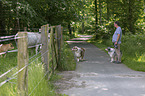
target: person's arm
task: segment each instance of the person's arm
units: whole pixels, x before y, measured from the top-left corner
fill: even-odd
[[[120,34],[118,34],[117,41],[114,43],[117,44],[118,43],[120,36]]]

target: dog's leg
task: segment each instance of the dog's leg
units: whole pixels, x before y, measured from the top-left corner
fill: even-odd
[[[5,52],[4,59],[6,57],[6,53]]]
[[[81,60],[85,60],[83,59],[84,57],[84,51],[82,51],[81,54]]]
[[[36,45],[35,50],[37,55],[38,52],[38,49],[39,45]]]
[[[81,48],[82,50],[81,54],[82,58],[82,60],[84,60],[83,57],[84,59],[85,49],[83,48]]]
[[[79,58],[77,58],[77,62],[79,62]]]
[[[82,57],[81,57],[83,61],[84,59],[83,60],[84,56],[84,52],[82,52]]]
[[[112,56],[111,58],[111,62],[115,61],[114,60]]]

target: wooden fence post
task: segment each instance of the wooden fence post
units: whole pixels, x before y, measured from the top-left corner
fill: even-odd
[[[61,49],[63,46],[63,27],[61,27]]]
[[[53,26],[51,26],[50,39],[50,46],[51,50],[52,62],[52,73],[54,73],[54,58],[55,54],[54,49],[54,37],[53,30]]]
[[[59,68],[58,53],[58,30],[56,25],[55,30],[55,44],[56,56],[57,64],[57,68]]]
[[[55,29],[56,33],[55,31],[56,35],[55,38],[56,36],[56,46],[57,60],[57,68],[61,70],[60,63],[60,48],[61,50],[60,46],[61,40],[60,42],[61,38],[61,25],[57,25],[59,26],[56,26],[56,31]]]
[[[49,50],[48,37],[48,33],[47,32],[48,28],[47,27],[49,26],[44,25],[46,26],[42,26],[41,29],[41,34],[42,48],[41,53],[42,57],[42,61],[44,64],[45,72],[48,72],[49,66]],[[46,76],[48,79],[48,74]]]
[[[19,70],[28,64],[29,60],[29,58],[27,46],[28,44],[27,45],[28,41],[27,34],[26,32],[19,32],[18,35],[20,38],[18,40],[18,70]],[[28,96],[28,67],[24,68],[21,72],[18,73],[18,96]]]
[[[58,25],[58,60],[60,63],[61,53],[61,25]]]

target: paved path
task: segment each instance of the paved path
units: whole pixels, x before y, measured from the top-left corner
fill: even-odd
[[[123,64],[114,64],[109,62],[109,56],[104,52],[100,50],[100,49],[93,45],[84,41],[77,41],[80,40],[86,40],[90,37],[88,36],[79,35],[82,37],[74,39],[67,42],[69,43],[71,47],[76,46],[82,47],[86,49],[85,57],[84,57],[86,60],[77,64],[77,67],[75,73],[74,77],[69,80],[69,81],[73,81],[74,87],[72,87],[62,91],[62,93],[66,94],[70,96],[145,96],[145,72],[140,72],[134,71],[128,68]],[[74,86],[77,85],[79,86]]]

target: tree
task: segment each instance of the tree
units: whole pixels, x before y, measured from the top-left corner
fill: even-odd
[[[109,0],[107,0],[107,21],[109,21],[110,14],[109,11],[110,13],[109,6]]]
[[[5,10],[4,10],[2,1],[0,1],[0,14],[1,12],[0,19],[0,35],[4,35],[5,31],[6,33],[5,28],[5,20],[4,22],[5,18]]]
[[[96,26],[96,30],[97,32],[98,20],[98,9],[97,4],[97,0],[95,0],[95,17],[96,23],[95,21]]]

